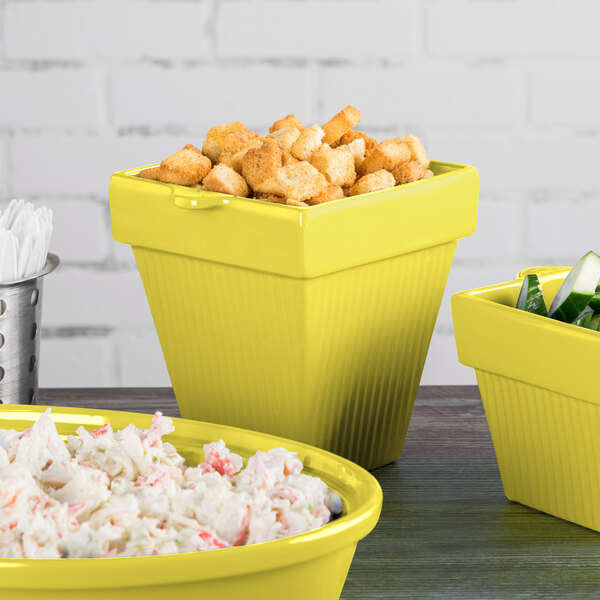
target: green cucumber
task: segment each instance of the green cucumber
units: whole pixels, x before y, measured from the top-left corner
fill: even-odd
[[[590,323],[592,318],[593,318],[594,314],[593,310],[588,306],[582,312],[573,322],[573,324],[585,328],[589,328]]]
[[[548,315],[541,288],[538,276],[535,274],[527,274],[524,279],[516,305],[518,309],[522,310],[543,316],[548,316]]]
[[[594,314],[591,319],[588,325],[588,328],[593,330],[598,331],[600,330],[600,314]]]
[[[580,259],[567,276],[556,294],[549,311],[549,317],[572,324],[579,316],[593,298],[600,279],[600,257],[593,252],[589,252]]]
[[[595,293],[592,299],[590,300],[589,305],[595,313],[600,313],[600,286],[599,284],[596,288]]]

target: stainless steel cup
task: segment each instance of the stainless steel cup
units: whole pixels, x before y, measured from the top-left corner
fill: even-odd
[[[31,404],[36,402],[38,391],[39,345],[42,310],[43,277],[54,270],[60,262],[57,256],[49,253],[43,271],[25,279],[0,284],[0,404]]]

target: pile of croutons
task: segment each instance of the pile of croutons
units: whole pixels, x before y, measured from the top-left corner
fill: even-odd
[[[348,106],[322,126],[314,125],[307,128],[292,114],[272,124],[266,137],[247,129],[243,123],[235,122],[217,126],[209,130],[201,150],[190,144],[164,160],[159,166],[143,170],[137,176],[145,178],[243,197],[252,197],[265,201],[298,206],[311,206],[342,198],[379,190],[433,176],[425,149],[417,136],[407,136],[387,139],[379,143],[364,133],[353,128],[361,121],[361,112],[352,106]]]

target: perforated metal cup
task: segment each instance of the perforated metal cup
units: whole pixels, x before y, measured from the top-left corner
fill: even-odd
[[[49,253],[43,271],[25,279],[0,284],[0,404],[35,404],[38,392],[39,345],[42,308],[43,277],[54,270],[60,262],[56,255]]]

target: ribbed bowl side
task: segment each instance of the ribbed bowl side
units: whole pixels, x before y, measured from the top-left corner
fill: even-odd
[[[505,492],[509,499],[600,532],[600,408],[588,402],[487,372],[476,371],[478,381]]]
[[[320,420],[318,424],[321,445],[370,469],[392,461],[400,456],[456,244],[452,243],[404,255],[308,282],[308,304],[312,309],[307,324],[308,355],[310,359],[308,398]]]
[[[370,469],[385,464],[400,455],[432,333],[456,245],[454,242],[312,279],[294,279],[142,248],[134,250],[182,416],[258,430],[310,443],[342,455]]]
[[[135,254],[180,410],[183,417],[230,425],[293,437],[304,414],[303,398],[304,394],[305,344],[304,340],[305,288],[304,281],[148,249],[136,248]]]

